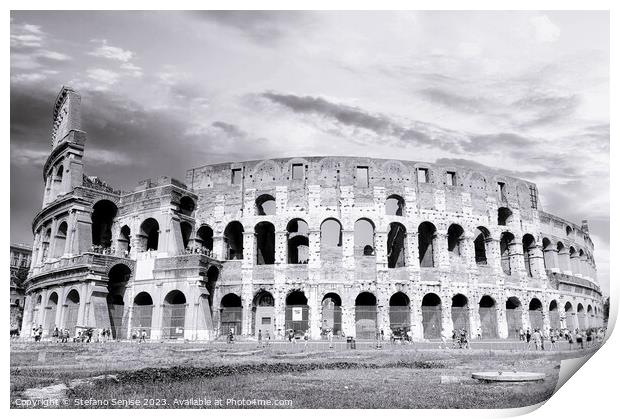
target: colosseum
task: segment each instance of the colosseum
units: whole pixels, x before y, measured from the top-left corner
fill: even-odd
[[[32,222],[34,238],[31,268],[28,275],[22,336],[29,336],[34,326],[42,325],[46,337],[56,326],[76,333],[87,328],[110,328],[115,339],[127,339],[144,329],[150,339],[213,340],[232,329],[243,339],[261,335],[280,339],[291,329],[319,340],[330,329],[336,336],[352,336],[362,339],[374,338],[378,332],[408,331],[416,341],[450,336],[455,328],[482,333],[483,338],[514,339],[520,328],[584,328],[602,325],[602,301],[587,221],[577,224],[542,211],[536,184],[498,173],[405,160],[386,160],[363,157],[305,157],[211,164],[187,170],[184,182],[167,177],[140,181],[132,191],[119,191],[83,171],[86,135],[81,129],[81,95],[63,86],[53,108],[52,148],[43,168],[44,191],[42,207]]]

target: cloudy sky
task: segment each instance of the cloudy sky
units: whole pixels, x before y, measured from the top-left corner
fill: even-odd
[[[31,218],[40,207],[43,187],[41,169],[50,147],[52,103],[63,83],[77,89],[82,93],[84,127],[88,135],[85,163],[87,172],[123,189],[131,189],[141,179],[165,174],[182,179],[187,168],[215,162],[301,155],[362,155],[496,168],[538,184],[543,209],[577,223],[586,217],[590,222],[601,285],[608,293],[609,273],[609,20],[607,12],[62,12],[12,12],[11,17],[11,241],[31,243]]]

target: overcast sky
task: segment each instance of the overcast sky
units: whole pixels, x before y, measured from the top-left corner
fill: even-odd
[[[11,29],[11,241],[32,243],[31,220],[42,204],[42,165],[50,150],[52,104],[63,83],[81,91],[83,106],[83,124],[88,136],[85,171],[123,189],[132,189],[139,180],[164,174],[182,179],[187,168],[215,162],[307,155],[356,155],[499,168],[507,173],[537,183],[543,209],[579,224],[582,219],[589,219],[601,285],[607,294],[609,287],[609,20],[607,12],[78,12],[12,12]]]

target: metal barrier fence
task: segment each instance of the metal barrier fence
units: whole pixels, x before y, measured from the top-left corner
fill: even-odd
[[[356,336],[359,339],[375,339],[377,330],[377,310],[376,306],[355,306],[355,314]]]
[[[56,320],[57,306],[53,305],[55,306],[48,307],[46,308],[45,313],[45,319],[44,330],[48,330],[50,337],[54,329],[57,325],[56,324]]]
[[[332,307],[324,306],[322,310],[322,326],[323,330],[330,329],[332,330],[334,336],[340,335],[342,328],[342,311],[340,306],[336,306]]]
[[[556,310],[549,312],[550,327],[553,329],[560,329],[561,327],[559,312]]]
[[[137,333],[138,338],[141,332],[145,330],[148,339],[151,335],[152,318],[153,310],[154,305],[133,305],[132,322],[132,335]]]
[[[163,320],[162,335],[164,339],[176,339],[183,338],[184,334],[186,304],[168,304],[163,306]]]
[[[451,309],[452,321],[454,330],[458,330],[465,329],[470,337],[471,333],[469,321],[469,309],[466,307],[452,307]]]
[[[542,310],[529,310],[530,326],[532,332],[535,329],[543,330],[543,314]]]
[[[483,339],[493,339],[498,338],[497,319],[497,309],[494,307],[487,308],[485,307],[479,307],[479,313],[481,325],[481,331]]]
[[[309,328],[308,313],[308,305],[287,305],[285,309],[285,329],[288,330],[301,331],[305,332]]]
[[[569,313],[571,312],[567,313],[566,314],[566,325],[567,329],[572,330],[576,329],[576,324],[575,313]]]
[[[389,316],[390,324],[391,329],[402,328],[409,330],[410,326],[410,308],[407,306],[390,306]]]
[[[588,328],[587,327],[585,313],[579,313],[577,314],[578,322],[578,327],[580,330]]]
[[[522,327],[522,312],[520,307],[515,309],[506,309],[506,316],[508,332],[508,338],[519,339],[519,331]]]
[[[425,339],[436,339],[441,338],[441,332],[442,328],[441,321],[441,306],[422,306],[422,321]]]
[[[74,337],[78,318],[79,305],[67,305],[64,310],[64,328],[69,330],[70,335]]]
[[[225,336],[229,334],[230,329],[233,329],[235,335],[240,335],[242,332],[242,307],[225,307],[220,310],[220,334]]]

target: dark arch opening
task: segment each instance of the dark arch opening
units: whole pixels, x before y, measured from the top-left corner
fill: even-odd
[[[159,230],[159,226],[158,221],[153,218],[148,218],[141,224],[140,231],[140,239],[142,251],[158,250]]]
[[[256,209],[256,215],[262,216],[267,215],[276,215],[276,202],[275,198],[271,195],[267,194],[264,194],[255,199]]]
[[[500,207],[499,209],[498,207],[498,225],[505,226],[509,224],[512,220],[512,215],[513,215],[512,211],[508,208],[504,207]]]
[[[308,225],[303,219],[294,219],[289,221],[287,225],[288,245],[288,264],[305,264],[308,262],[309,250]]]
[[[422,222],[418,228],[418,244],[420,267],[434,267],[434,245],[436,237],[436,228],[431,222]]]
[[[189,216],[191,216],[195,208],[195,203],[193,199],[188,196],[184,196],[180,199],[179,204],[179,209],[182,214]]]
[[[500,238],[500,245],[501,263],[503,272],[507,275],[512,275],[511,256],[511,251],[510,247],[513,243],[515,239],[514,235],[509,232],[503,232]]]
[[[260,222],[255,227],[256,244],[257,248],[256,263],[258,265],[270,265],[275,263],[275,226],[269,222]]]
[[[112,202],[108,200],[100,200],[93,206],[93,210],[91,218],[92,222],[92,245],[104,248],[110,248],[112,243],[112,226],[118,210],[116,205]]]
[[[461,246],[464,239],[464,230],[460,225],[456,224],[451,224],[448,229],[448,250],[453,258],[460,258],[462,251]]]
[[[488,295],[484,295],[480,300],[479,305],[480,327],[480,333],[483,339],[494,339],[498,337],[497,311],[495,299]]]
[[[488,230],[484,227],[478,226],[475,232],[474,247],[476,263],[479,265],[487,265],[487,244],[490,240],[490,234]]]
[[[334,336],[339,336],[342,331],[342,311],[341,307],[342,303],[340,296],[335,293],[328,293],[323,298],[321,306],[321,332],[323,335],[328,334],[330,330]]]
[[[394,223],[390,223],[390,228],[387,239],[388,264],[388,268],[398,268],[406,266],[406,233],[407,235],[406,229],[402,224],[393,222]]]
[[[183,245],[183,249],[187,249],[189,245],[190,239],[193,230],[193,226],[188,222],[184,221],[180,223],[181,234],[182,236]]]
[[[169,339],[174,339],[183,338],[185,330],[186,298],[182,291],[174,290],[168,293],[164,299],[163,312],[163,328],[162,326],[163,337]]]
[[[224,232],[224,239],[226,247],[226,260],[234,260],[243,259],[243,235],[244,229],[240,222],[236,221],[231,221],[227,226]]]
[[[123,256],[127,257],[131,251],[131,231],[129,226],[125,225],[120,229],[119,244],[119,248]]]
[[[208,253],[213,252],[213,229],[208,225],[202,225],[198,230],[196,234],[196,240],[197,244],[203,251],[207,249]]]
[[[373,223],[369,219],[361,218],[356,221],[354,225],[354,255],[357,256],[359,255],[370,256],[374,255],[374,245],[375,228]]]
[[[386,210],[386,215],[402,216],[405,211],[405,202],[403,198],[398,195],[394,194],[387,197],[385,206]]]

